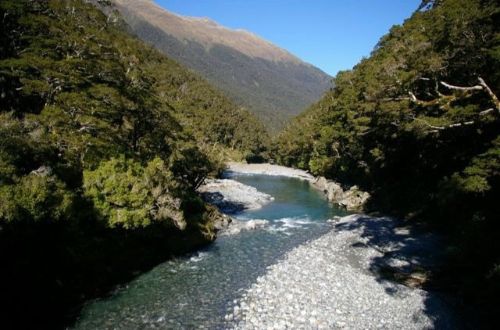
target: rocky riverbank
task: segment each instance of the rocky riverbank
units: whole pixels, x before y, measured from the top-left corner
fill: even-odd
[[[228,168],[227,175],[230,177],[232,173],[255,174],[260,174],[278,176],[284,176],[296,178],[308,181],[314,188],[321,190],[329,201],[349,211],[361,211],[370,197],[370,194],[361,190],[356,185],[345,189],[338,183],[323,177],[315,177],[305,171],[271,164],[255,164],[233,163],[227,163]]]
[[[315,187],[323,192],[328,200],[337,205],[349,211],[362,211],[364,206],[370,197],[370,194],[361,190],[360,190],[358,186],[353,186],[348,189],[344,190],[341,185],[336,182],[327,179],[323,177],[319,177],[310,183]]]
[[[437,237],[407,226],[395,219],[370,217],[363,215],[353,215],[330,220],[332,230],[320,238],[302,245],[289,252],[280,261],[273,265],[230,306],[225,317],[227,328],[244,329],[328,329],[337,328],[360,329],[393,329],[456,328],[456,320],[447,305],[435,294],[422,289],[429,272],[438,267],[442,261],[440,253],[442,244]],[[345,192],[340,185],[322,178],[315,178],[303,171],[267,164],[250,165],[233,163],[229,165],[228,178],[232,173],[261,174],[292,177],[308,181],[312,186],[323,191],[328,199],[343,203],[345,208],[364,203],[368,196],[353,186]],[[259,207],[272,200],[272,197],[242,184],[227,179],[211,181],[200,190],[205,194],[215,194],[215,204],[224,207],[230,204],[240,205],[243,209]],[[236,221],[221,230],[221,235],[233,235],[245,230],[258,230],[269,226],[268,221],[263,220]],[[346,200],[348,193],[352,198]]]
[[[254,187],[248,186],[233,180],[227,179],[213,179],[208,181],[198,189],[205,201],[218,207],[224,214],[234,214],[242,211],[246,209],[257,209],[270,202],[274,199],[272,196],[258,191]]]
[[[215,229],[219,232],[219,236],[227,236],[234,235],[246,230],[254,230],[266,226],[269,221],[257,219],[244,221],[231,218],[229,215],[233,215],[246,210],[258,209],[274,200],[274,197],[259,191],[253,187],[245,185],[236,181],[228,179],[211,179],[201,186],[198,190],[201,195],[206,202],[215,206],[225,214],[215,224]]]
[[[419,278],[418,271],[422,267],[430,267],[439,260],[435,252],[438,242],[435,237],[420,233],[411,234],[408,228],[398,227],[398,223],[392,219],[382,218],[370,218],[359,214],[342,218],[334,224],[332,231],[318,239],[298,247],[287,254],[283,260],[270,267],[265,275],[259,278],[239,299],[234,301],[234,307],[226,316],[227,328],[250,329],[331,329],[337,328],[358,329],[422,329],[431,328],[450,329],[456,326],[454,319],[447,307],[437,296],[429,292],[382,278],[379,272],[387,269],[404,274],[409,278]]]

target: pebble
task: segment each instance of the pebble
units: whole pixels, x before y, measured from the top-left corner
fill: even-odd
[[[267,273],[259,278],[234,304],[232,316],[235,320],[229,323],[229,328],[240,329],[327,329],[336,328],[359,329],[423,329],[435,327],[435,320],[439,319],[439,327],[443,329],[452,329],[456,325],[450,309],[438,298],[429,292],[378,279],[369,270],[372,260],[382,256],[383,242],[376,249],[366,245],[353,247],[354,243],[366,241],[362,226],[353,226],[353,230],[333,230],[321,237],[298,247],[288,253],[276,264],[268,268]],[[337,225],[347,226],[352,223],[358,221],[360,216],[349,216],[337,220]]]

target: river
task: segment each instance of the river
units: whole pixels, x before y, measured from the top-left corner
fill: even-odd
[[[75,325],[74,329],[107,329],[224,328],[228,326],[223,316],[232,311],[237,301],[248,288],[287,252],[307,241],[317,238],[329,231],[332,227],[326,220],[346,214],[328,203],[320,192],[312,188],[308,182],[294,178],[256,174],[252,175],[233,173],[230,178],[274,197],[273,201],[259,209],[244,211],[234,216],[239,220],[244,221],[255,219],[269,220],[268,226],[254,230],[243,231],[235,235],[220,237],[208,247],[189,256],[168,261],[140,276],[124,287],[119,288],[109,297],[88,303],[83,310],[79,319]]]

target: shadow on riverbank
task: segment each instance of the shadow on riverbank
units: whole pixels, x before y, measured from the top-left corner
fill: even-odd
[[[5,227],[0,230],[0,263],[2,267],[0,274],[0,303],[3,307],[0,313],[0,329],[67,329],[76,321],[84,304],[93,299],[106,297],[118,287],[174,256],[185,253],[208,243],[196,230],[190,230],[183,232],[158,226],[152,226],[144,230],[131,231],[89,228],[83,232],[70,230],[64,225],[55,224],[51,226],[30,226],[24,229],[17,227],[15,231]]]
[[[417,226],[410,226],[405,223],[389,218],[378,218],[367,216],[358,216],[355,221],[341,222],[335,225],[336,231],[351,231],[355,230],[359,232],[361,240],[352,243],[351,248],[371,248],[380,252],[370,260],[369,270],[376,276],[377,281],[382,284],[388,281],[394,281],[412,288],[420,288],[428,292],[425,296],[425,306],[423,312],[433,320],[435,329],[455,329],[466,328],[453,310],[457,310],[457,301],[448,294],[439,289],[436,285],[433,276],[442,267],[446,260],[444,245],[442,239],[436,235],[432,234]],[[400,294],[398,286],[385,286],[386,293],[394,297]]]

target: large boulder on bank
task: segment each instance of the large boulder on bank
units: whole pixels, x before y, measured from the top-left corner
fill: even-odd
[[[343,197],[344,192],[341,186],[337,183],[333,181],[327,180],[327,179],[323,177],[318,177],[312,184],[318,189],[322,191],[326,196],[329,201],[336,202],[342,199]]]
[[[325,189],[326,191],[327,199],[331,201],[337,201],[343,198],[344,192],[341,186],[335,182],[329,182]]]
[[[342,187],[336,182],[327,179],[323,177],[320,177],[311,183],[314,187],[322,191],[326,196],[329,201],[342,207],[350,211],[360,211],[366,203],[370,196],[369,193],[361,191],[357,186],[353,186],[348,190],[344,191]]]
[[[360,211],[366,203],[370,197],[370,194],[366,192],[360,190],[357,186],[353,186],[348,190],[344,192],[342,198],[338,202],[339,205],[345,208],[349,211]]]

